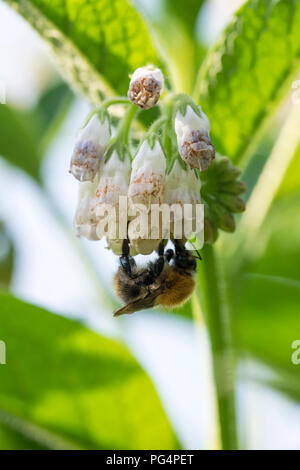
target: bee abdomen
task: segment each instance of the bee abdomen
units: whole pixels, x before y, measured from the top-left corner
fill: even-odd
[[[190,297],[192,295],[195,288],[195,281],[192,277],[184,276],[176,272],[172,272],[172,279],[168,279],[166,287],[163,291],[157,298],[156,305],[160,305],[164,307],[169,308],[179,306],[186,302]]]
[[[134,299],[138,298],[141,294],[141,287],[137,285],[133,282],[130,280],[125,281],[120,279],[120,277],[118,273],[114,276],[114,289],[116,293],[116,294],[122,301],[126,303],[131,301]]]

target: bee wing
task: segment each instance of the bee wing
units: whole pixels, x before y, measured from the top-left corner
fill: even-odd
[[[116,317],[125,314],[131,314],[137,311],[138,311],[150,308],[155,306],[155,301],[162,291],[162,287],[159,287],[154,291],[150,293],[146,296],[142,298],[136,300],[128,304],[114,312],[114,316]]]

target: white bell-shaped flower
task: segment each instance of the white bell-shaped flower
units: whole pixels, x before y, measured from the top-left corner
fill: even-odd
[[[129,86],[128,97],[132,103],[138,106],[143,109],[148,109],[154,106],[157,102],[160,96],[164,89],[164,77],[160,69],[156,68],[152,66],[147,66],[136,69],[131,78],[130,84]]]
[[[189,169],[185,171],[181,166],[177,159],[170,173],[166,176],[165,191],[165,197],[164,202],[174,209],[170,213],[171,227],[170,234],[176,238],[180,238],[182,237],[177,237],[178,229],[181,234],[186,234],[186,236],[181,238],[189,239],[189,235],[193,232],[194,223],[199,212],[196,206],[201,204],[200,192],[201,186],[200,179],[197,178],[194,171]]]
[[[201,203],[200,194],[201,182],[196,176],[193,170],[186,170],[181,167],[180,163],[176,160],[170,173],[166,176],[165,187],[165,196],[164,201],[168,204],[172,204],[177,203],[182,206],[185,204],[196,204]]]
[[[207,170],[209,166],[215,157],[215,150],[209,138],[210,123],[206,115],[201,110],[201,117],[193,110],[191,106],[187,106],[186,112],[185,116],[178,111],[175,118],[175,130],[177,137],[179,152],[182,158],[191,169],[198,169],[203,171]]]
[[[158,140],[157,139],[152,149],[151,148],[148,141],[146,139],[139,149],[137,154],[133,160],[131,176],[128,192],[129,202],[131,204],[143,204],[147,210],[149,209],[151,204],[159,204],[162,202],[164,193],[164,182],[166,167],[166,161],[164,153]]]
[[[91,205],[96,189],[97,183],[93,182],[85,182],[80,184],[79,191],[78,203],[77,208],[75,213],[74,222],[75,232],[78,237],[82,237],[91,240],[97,240],[99,239],[96,233],[96,220],[91,219],[90,212]]]
[[[120,196],[127,196],[130,174],[130,162],[128,156],[125,156],[124,161],[121,161],[116,151],[114,151],[107,162],[103,165],[95,195],[91,202],[89,216],[95,221],[98,226],[96,230],[99,239],[101,236],[101,232],[99,226],[100,219],[104,219],[101,209],[101,204],[111,208],[116,217],[110,221],[116,226],[109,227],[109,233],[114,234],[111,236],[107,236],[108,246],[112,249],[114,253],[120,255],[122,251],[122,239],[118,239],[120,218],[119,209]]]
[[[93,181],[100,167],[101,161],[110,139],[110,128],[108,119],[104,119],[102,123],[96,113],[89,121],[85,127],[80,130],[77,137],[73,154],[71,160],[69,172],[73,174],[73,176],[81,182],[86,181]]]

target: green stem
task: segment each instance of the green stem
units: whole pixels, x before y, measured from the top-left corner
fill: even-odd
[[[125,145],[127,145],[128,147],[129,141],[129,133],[132,121],[134,119],[136,112],[137,114],[138,109],[135,105],[131,105],[126,112],[121,122],[120,128],[118,130],[118,136],[123,135]]]
[[[173,118],[174,104],[172,100],[168,101],[167,100],[164,111],[165,122],[164,131],[163,144],[168,164],[172,161],[173,147],[173,140],[172,138],[174,134],[174,127]]]
[[[129,99],[125,97],[116,97],[114,98],[110,98],[105,100],[97,107],[91,111],[86,119],[85,123],[83,127],[85,127],[92,117],[99,112],[104,109],[108,109],[111,106],[118,104],[129,105],[130,103]]]
[[[220,434],[222,449],[227,450],[236,450],[238,447],[235,405],[234,374],[235,376],[235,363],[232,345],[231,332],[228,314],[224,300],[224,290],[220,280],[220,275],[213,247],[206,244],[203,250],[203,261],[199,263],[200,290],[199,294],[201,299],[210,337],[215,387],[220,429]]]

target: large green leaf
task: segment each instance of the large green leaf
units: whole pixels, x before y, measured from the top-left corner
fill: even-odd
[[[300,337],[300,280],[299,276],[300,254],[300,239],[299,235],[300,219],[299,211],[300,197],[299,192],[289,196],[285,196],[277,199],[260,230],[257,240],[261,252],[258,258],[249,259],[247,264],[243,266],[243,274],[236,275],[231,284],[231,290],[235,298],[233,323],[234,327],[236,344],[240,352],[247,353],[268,365],[277,372],[279,378],[271,384],[292,395],[300,397],[300,368],[291,362],[291,357],[293,352],[292,343]]]
[[[0,423],[0,450],[39,450],[44,448],[39,445],[35,441],[28,438],[21,432],[16,431],[12,429],[10,425],[6,426],[6,425]]]
[[[128,74],[132,73],[137,67],[150,63],[158,63],[158,59],[150,37],[143,21],[128,0],[100,0],[96,1],[84,0],[4,0],[18,11],[42,36],[50,45],[58,58],[61,69],[73,83],[79,86],[92,102],[98,102],[102,94],[115,90],[120,93],[125,93],[128,88]]]
[[[24,170],[37,180],[39,177],[40,158],[36,146],[36,140],[31,128],[25,120],[22,114],[6,105],[0,105],[0,156],[5,157],[8,161]]]
[[[51,140],[56,134],[60,128],[69,110],[74,99],[74,96],[69,87],[65,82],[60,81],[57,83],[52,84],[43,91],[38,99],[37,103],[29,113],[28,119],[33,120],[36,127],[36,132],[38,139],[36,144],[39,149],[41,154],[43,155]]]
[[[15,109],[8,105],[0,105],[0,156],[4,157],[8,162],[20,168],[38,181],[40,177],[40,165],[42,161],[42,157],[49,143],[59,128],[72,102],[73,96],[69,88],[63,83],[56,83],[42,93],[37,103],[33,108],[23,109]]]
[[[17,430],[44,447],[98,449],[174,449],[178,444],[150,380],[125,347],[117,341],[106,339],[89,330],[79,323],[50,313],[16,299],[6,293],[0,292],[0,337],[6,344],[7,364],[0,366],[0,419],[6,427],[12,423],[12,429]]]
[[[236,14],[216,45],[208,55],[200,70],[196,93],[196,97],[211,120],[213,140],[219,152],[225,154],[233,159],[238,160],[251,145],[255,136],[259,133],[265,118],[269,116],[274,106],[283,95],[300,65],[300,2],[296,0],[248,0],[244,6]]]

